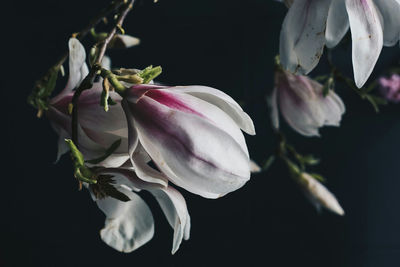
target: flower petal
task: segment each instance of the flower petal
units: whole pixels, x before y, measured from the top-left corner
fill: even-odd
[[[383,43],[383,36],[382,27],[379,16],[380,16],[372,0],[346,0],[346,7],[349,18],[352,37],[352,56],[354,76],[356,85],[360,88],[363,86],[369,77],[377,61],[381,51]]]
[[[178,250],[180,245],[183,238],[186,240],[189,238],[190,228],[190,217],[187,208],[185,200],[181,194],[175,189],[169,186],[170,187],[159,189],[149,191],[155,196],[169,223],[174,230],[174,236],[173,240],[172,255]]]
[[[319,136],[319,132],[318,129],[324,124],[324,115],[320,109],[319,99],[311,86],[310,81],[306,76],[298,76],[288,73],[287,72],[288,84],[282,84],[279,88],[279,107],[282,114],[288,124],[296,131],[306,136]],[[318,86],[322,88],[322,84]]]
[[[86,54],[85,49],[78,39],[74,38],[70,38],[68,43],[69,49],[69,78],[66,87],[62,91],[62,92],[52,99],[51,102],[52,103],[58,102],[64,95],[69,93],[79,85],[81,81],[85,78],[89,71],[87,66],[85,62],[86,58]]]
[[[345,106],[342,100],[334,91],[330,90],[326,96],[323,96],[322,87],[319,83],[315,81],[310,79],[309,81],[312,87],[320,91],[315,91],[318,98],[318,102],[320,106],[321,111],[324,117],[323,125],[328,126],[339,126],[342,116],[345,112]]]
[[[134,116],[140,142],[161,171],[166,174],[171,181],[189,191],[206,197],[213,198],[226,194],[243,186],[250,176],[248,156],[237,142],[228,134],[212,123],[202,117],[167,107],[144,95],[137,104],[130,103],[130,108]]]
[[[78,145],[80,150],[83,154],[86,159],[94,159],[104,155],[105,151],[112,143],[116,141],[119,137],[111,134],[103,133],[100,134],[95,132],[88,129],[84,129],[78,124]],[[66,137],[70,138],[71,128],[71,117],[61,112],[52,106],[51,105],[46,113],[47,116],[52,122],[56,131],[60,132],[61,130],[67,133]],[[111,155],[105,160],[98,165],[106,167],[117,167],[124,163],[129,157],[127,153],[122,151],[118,151],[121,153],[115,153]]]
[[[137,175],[143,180],[147,182],[154,183],[158,183],[166,187],[168,183],[167,177],[162,173],[154,169],[147,164],[147,160],[141,156],[141,150],[137,149],[139,145],[138,135],[134,120],[128,103],[124,99],[122,102],[122,106],[124,110],[126,116],[128,127],[128,137],[129,141],[128,150],[129,156],[131,160],[131,163]]]
[[[118,94],[114,92],[110,92],[110,97],[118,104],[109,106],[109,110],[105,113],[104,108],[100,105],[100,100],[103,88],[101,83],[95,83],[91,89],[84,91],[81,95],[79,99],[79,122],[83,127],[91,129],[97,132],[110,132],[123,129],[127,130],[127,123],[124,117],[125,117],[124,112],[120,104],[121,98]]]
[[[154,236],[154,221],[150,210],[146,203],[136,194],[123,188],[118,188],[121,192],[128,196],[131,200],[127,202],[123,202],[109,197],[96,201],[99,207],[107,216],[104,227],[100,232],[101,237],[104,242],[113,248],[121,252],[131,252],[148,242]]]
[[[300,74],[308,74],[317,64],[322,54],[325,43],[325,37],[324,35],[329,6],[331,1],[329,0],[296,0],[290,8],[284,20],[281,31],[280,38],[280,56],[283,67],[293,73]]]
[[[85,62],[86,58],[86,54],[85,49],[78,39],[74,38],[70,38],[68,45],[69,45],[69,58],[70,56],[69,65],[69,79],[66,86],[65,91],[70,91],[77,87],[84,78],[88,74],[88,70],[87,66]]]
[[[145,94],[158,102],[175,110],[181,110],[201,117],[208,120],[231,136],[241,147],[244,152],[248,155],[248,151],[243,134],[240,129],[230,116],[216,106],[199,98],[183,93],[177,93],[179,91],[167,89],[151,90]]]
[[[386,46],[393,46],[399,41],[400,35],[400,4],[394,0],[379,0],[374,2],[375,3],[382,16],[383,22],[383,44]]]
[[[237,124],[242,130],[251,135],[255,135],[255,130],[253,122],[249,116],[242,109],[239,104],[228,95],[221,91],[210,87],[195,85],[197,86],[179,86],[167,88],[170,90],[176,90],[180,92],[183,92],[201,99],[218,107],[231,117]]]
[[[342,39],[348,30],[349,28],[349,21],[346,9],[345,0],[335,0],[331,2],[329,10],[326,29],[325,33],[326,43],[326,47],[332,48],[336,46]]]

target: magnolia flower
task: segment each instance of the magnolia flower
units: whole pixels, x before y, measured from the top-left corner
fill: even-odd
[[[330,89],[326,96],[323,95],[323,86],[319,83],[305,76],[291,74],[290,72],[283,70],[278,70],[275,74],[275,86],[270,100],[271,108],[271,117],[273,125],[277,130],[279,127],[279,110],[286,121],[294,130],[303,135],[308,136],[319,136],[319,128],[325,126],[339,126],[341,118],[345,111],[345,107],[339,96]]]
[[[127,118],[129,131],[129,151],[136,174],[143,180],[154,182],[154,178],[158,178],[158,182],[168,180],[189,191],[207,198],[217,198],[235,190],[244,185],[250,179],[250,165],[248,152],[244,137],[240,129],[250,134],[255,134],[253,123],[249,117],[232,98],[220,91],[209,87],[199,86],[165,87],[154,85],[137,85],[129,88],[122,103]],[[141,145],[148,154],[161,172],[151,168],[136,156]]]
[[[97,197],[98,193],[96,192],[95,187],[91,188],[92,195],[98,206],[106,215],[105,227],[100,231],[100,236],[105,243],[117,250],[121,252],[131,252],[148,242],[153,237],[154,231],[154,220],[150,209],[140,196],[136,192],[143,190],[150,192],[156,199],[165,215],[168,222],[174,230],[172,251],[172,255],[179,249],[182,239],[188,240],[190,235],[190,218],[184,198],[177,190],[170,186],[164,187],[158,184],[148,183],[138,178],[132,169],[114,168],[105,168],[97,171],[99,175],[107,175],[112,177],[116,189],[127,196],[130,200],[125,202],[109,197]]]
[[[86,159],[92,159],[102,156],[110,145],[118,139],[122,140],[120,147],[108,158],[99,164],[110,167],[116,167],[122,164],[129,159],[127,152],[127,135],[126,131],[127,127],[123,111],[121,105],[112,105],[107,113],[103,109],[100,105],[100,98],[102,91],[102,86],[100,82],[96,82],[90,90],[83,91],[78,103],[79,111],[78,124],[79,146]],[[68,106],[71,102],[74,90],[86,76],[89,71],[85,62],[86,57],[85,50],[81,43],[75,38],[69,39],[69,76],[67,84],[62,92],[50,100],[49,108],[47,112],[47,116],[51,121],[53,127],[59,136],[59,146],[57,160],[63,154],[68,151],[68,147],[63,139],[71,137],[71,117],[68,113]],[[110,91],[110,96],[114,101],[119,102],[122,98],[117,94]],[[125,138],[123,134],[125,128]]]
[[[400,75],[396,74],[391,74],[393,75],[389,78],[382,77],[379,79],[379,83],[382,95],[389,101],[396,103],[400,103]]]
[[[306,196],[319,212],[322,206],[323,207],[339,215],[344,215],[344,211],[338,202],[336,198],[324,185],[319,182],[308,173],[301,173],[297,180],[303,191]]]
[[[283,66],[288,70],[296,74],[307,74],[317,65],[325,44],[330,48],[336,46],[350,27],[352,37],[352,57],[355,82],[358,87],[362,87],[370,75],[378,59],[383,45],[392,46],[397,43],[400,37],[400,0],[294,0],[283,22],[280,38],[280,55]]]
[[[160,184],[166,187],[169,181],[194,193],[211,198],[216,198],[239,188],[250,178],[250,163],[246,144],[240,128],[250,134],[255,134],[253,122],[234,100],[222,92],[212,88],[199,86],[177,87],[164,87],[153,85],[136,85],[127,90],[124,111],[120,105],[121,97],[114,92],[110,92],[111,97],[118,105],[111,105],[108,112],[104,112],[99,103],[102,89],[100,83],[95,83],[92,88],[83,92],[78,103],[79,110],[78,145],[85,159],[97,158],[104,155],[106,149],[116,140],[121,139],[121,144],[116,151],[99,164],[106,167],[118,167],[131,158],[131,162],[138,176],[145,181]],[[64,140],[70,136],[71,123],[68,107],[73,95],[72,89],[76,87],[86,75],[85,52],[83,47],[76,38],[69,41],[70,51],[70,76],[66,88],[57,96],[52,99],[47,113],[60,137],[60,154],[67,151]],[[147,164],[151,159],[162,172],[152,168]]]

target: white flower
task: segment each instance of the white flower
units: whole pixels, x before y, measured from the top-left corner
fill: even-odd
[[[168,222],[174,230],[172,251],[172,255],[179,249],[182,239],[188,240],[190,235],[190,218],[184,198],[177,190],[170,186],[164,187],[158,184],[147,183],[137,177],[133,170],[121,168],[117,169],[113,168],[107,168],[96,171],[98,175],[112,175],[117,190],[126,195],[130,200],[126,202],[121,201],[111,197],[99,199],[92,193],[94,199],[101,210],[105,213],[106,217],[105,226],[100,232],[100,236],[105,243],[117,250],[121,252],[131,252],[148,242],[153,237],[154,231],[154,220],[150,209],[140,196],[136,192],[143,190],[150,192],[156,199],[165,215]]]
[[[248,151],[241,129],[250,134],[255,134],[253,123],[249,117],[232,98],[220,91],[209,87],[199,86],[165,87],[153,85],[138,85],[129,88],[122,104],[127,117],[129,130],[129,149],[134,169],[140,178],[151,182],[155,176],[161,181],[169,180],[175,184],[193,193],[209,198],[217,198],[235,190],[244,185],[250,179],[250,167]],[[135,157],[138,144],[142,145],[161,172],[157,175],[156,171]],[[149,170],[153,175],[148,175]]]
[[[336,198],[324,185],[319,182],[308,173],[302,173],[297,181],[300,185],[305,195],[316,208],[319,212],[322,206],[323,207],[339,215],[344,215],[344,211],[340,205]]]
[[[291,6],[283,22],[280,39],[280,55],[283,66],[288,70],[296,74],[308,74],[317,64],[322,54],[324,46],[332,47],[336,46],[350,27],[352,37],[352,57],[355,82],[358,87],[362,87],[370,75],[378,59],[383,45],[392,46],[396,44],[400,37],[400,1],[396,0],[295,0]]]
[[[123,139],[120,147],[108,158],[99,165],[110,167],[116,167],[121,165],[129,159],[127,152],[128,141],[126,133],[124,138],[122,132],[126,131],[127,127],[121,105],[112,105],[107,113],[103,109],[100,105],[100,98],[102,90],[102,84],[99,82],[94,84],[90,90],[83,91],[78,103],[79,110],[78,123],[78,144],[81,151],[87,159],[97,158],[104,155],[106,149],[114,142],[119,139]],[[48,111],[46,113],[59,137],[59,146],[57,159],[69,150],[64,140],[71,137],[71,117],[68,113],[68,106],[71,102],[75,89],[87,75],[88,69],[85,62],[86,56],[85,50],[81,43],[75,38],[69,39],[69,78],[66,87],[58,95],[51,99]],[[117,93],[109,92],[112,99],[118,102],[122,99]]]
[[[339,126],[341,118],[345,111],[345,107],[339,96],[330,89],[326,96],[323,95],[323,86],[317,82],[305,76],[291,74],[290,72],[283,70],[277,70],[275,74],[275,86],[271,98],[271,117],[274,128],[279,129],[279,110],[286,121],[291,127],[299,133],[306,136],[319,136],[319,128],[325,126]]]

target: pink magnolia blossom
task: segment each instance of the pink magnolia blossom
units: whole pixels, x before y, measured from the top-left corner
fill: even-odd
[[[381,77],[379,80],[380,89],[382,94],[387,100],[395,103],[399,103],[400,101],[400,75],[396,74],[391,74],[393,75],[389,78]]]
[[[222,92],[213,88],[200,86],[165,87],[153,85],[137,85],[128,89],[126,96],[122,103],[128,121],[129,135],[129,151],[134,169],[140,178],[149,181],[149,176],[164,180],[168,180],[181,187],[193,193],[209,198],[217,198],[235,190],[244,185],[250,179],[250,164],[248,152],[244,137],[240,128],[250,134],[255,134],[253,123],[249,117],[234,100]],[[142,146],[161,172],[149,169],[148,165],[137,157],[137,149]]]
[[[83,92],[79,100],[78,145],[86,160],[104,155],[105,150],[115,141],[121,138],[122,142],[117,151],[99,164],[106,167],[119,167],[130,158],[136,173],[142,180],[152,183],[158,183],[166,187],[169,181],[191,192],[210,198],[220,197],[241,187],[250,178],[250,163],[247,147],[241,129],[250,134],[255,134],[254,125],[250,118],[232,98],[217,89],[202,86],[164,87],[153,85],[139,85],[129,88],[121,107],[121,97],[114,92],[110,92],[117,105],[110,106],[109,112],[104,112],[99,103],[102,89],[100,83],[95,83],[92,89]],[[70,51],[70,76],[66,88],[57,96],[52,99],[47,114],[60,137],[59,154],[67,151],[63,140],[71,135],[71,118],[67,110],[73,95],[72,89],[76,88],[87,73],[84,48],[75,38],[69,41]],[[148,165],[149,160],[154,161],[159,170],[153,168]]]
[[[275,74],[275,86],[271,98],[271,116],[274,128],[279,128],[279,111],[290,126],[299,133],[306,136],[319,136],[319,128],[325,126],[339,126],[341,118],[345,111],[345,107],[341,99],[337,94],[330,90],[326,96],[323,95],[323,86],[319,83],[311,79],[306,76],[296,75],[284,70],[278,70]]]
[[[282,63],[285,68],[293,73],[302,75],[307,74],[317,65],[322,54],[325,44],[330,48],[336,46],[350,28],[352,36],[352,55],[354,78],[357,86],[362,87],[369,77],[378,59],[383,46],[394,46],[400,39],[400,0],[294,0],[289,9],[283,23],[280,38],[280,54]]]
[[[79,99],[78,134],[78,146],[85,159],[96,158],[103,155],[106,149],[116,140],[122,139],[120,147],[100,164],[104,168],[95,170],[97,175],[111,175],[115,181],[115,188],[128,197],[130,201],[124,202],[110,197],[98,198],[91,186],[92,195],[99,207],[107,216],[104,228],[100,232],[102,240],[119,251],[128,252],[132,251],[149,241],[154,234],[154,224],[151,212],[147,205],[135,192],[142,190],[149,191],[157,200],[174,230],[172,254],[176,252],[182,240],[189,238],[190,220],[185,201],[181,194],[168,183],[171,182],[189,191],[207,198],[216,198],[238,189],[249,180],[251,163],[242,130],[250,134],[255,134],[254,124],[250,118],[232,98],[220,91],[213,88],[201,86],[167,87],[147,84],[133,86],[128,89],[123,100],[118,94],[110,91],[110,96],[118,104],[110,106],[108,112],[104,111],[99,102],[102,89],[101,83],[95,83],[91,89],[84,91]],[[68,106],[71,102],[73,91],[80,84],[87,73],[85,61],[85,50],[78,40],[72,38],[69,42],[70,53],[69,64],[70,73],[67,85],[63,91],[51,100],[47,114],[60,137],[59,148],[59,155],[67,151],[64,140],[71,136],[71,117],[68,113]],[[152,159],[157,168],[149,166]]]

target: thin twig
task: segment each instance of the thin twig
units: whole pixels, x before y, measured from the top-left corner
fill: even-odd
[[[121,7],[121,11],[115,24],[115,25],[104,40],[95,45],[98,47],[100,47],[96,60],[90,70],[89,73],[82,82],[80,86],[76,90],[71,101],[72,107],[72,118],[71,122],[72,134],[72,139],[75,144],[78,145],[78,104],[79,98],[81,94],[84,90],[90,89],[93,85],[94,81],[99,73],[101,69],[101,63],[108,45],[115,35],[118,29],[121,29],[124,20],[129,12],[133,6],[134,0],[128,2],[125,0],[125,6]]]
[[[77,33],[73,34],[72,35],[72,36],[81,41],[90,31],[95,26],[112,12],[119,8],[125,1],[123,0],[115,0],[117,1],[112,1],[109,5],[109,6],[100,11],[89,23],[84,29]],[[64,54],[57,62],[53,67],[58,67],[62,65],[68,57],[69,53],[67,50]]]
[[[42,115],[44,110],[47,110],[49,99],[55,87],[55,84],[59,70],[61,69],[62,65],[66,60],[70,52],[66,51],[53,66],[46,71],[45,75],[36,81],[33,89],[27,100],[29,104],[38,109],[37,115],[39,119]],[[128,0],[114,0],[95,17],[91,20],[89,24],[81,31],[72,35],[79,40],[83,39],[90,31],[91,28],[95,27],[98,23],[112,12],[120,7],[124,3]]]

